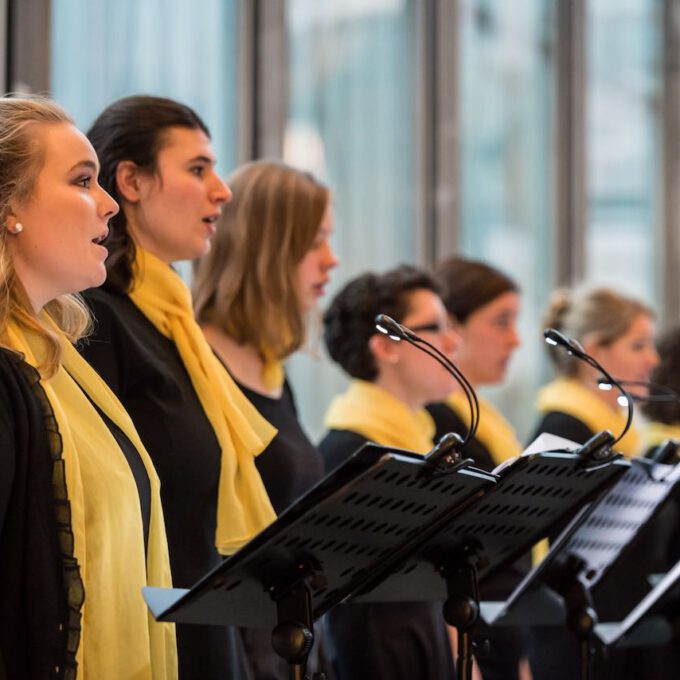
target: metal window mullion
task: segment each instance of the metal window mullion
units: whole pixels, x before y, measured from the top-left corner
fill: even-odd
[[[585,0],[558,0],[555,13],[556,29],[556,99],[554,129],[554,173],[555,183],[553,251],[553,285],[558,286],[570,285],[582,281],[585,274],[585,258],[587,211],[586,136],[586,81],[587,75],[585,43],[586,24],[585,15]]]
[[[663,0],[663,93],[661,117],[662,121],[662,141],[661,148],[663,173],[659,238],[661,274],[661,315],[666,325],[674,324],[680,321],[680,247],[680,0]]]
[[[255,158],[268,157],[281,157],[283,153],[283,143],[288,114],[289,80],[288,40],[286,19],[287,0],[272,2],[265,0],[241,0],[239,7],[239,54],[238,77],[239,104],[238,119],[238,160],[242,163]]]

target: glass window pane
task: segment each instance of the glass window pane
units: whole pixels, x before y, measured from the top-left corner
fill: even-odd
[[[180,0],[53,0],[51,4],[51,94],[74,116],[81,129],[87,129],[99,112],[114,100],[130,94],[151,94],[175,98],[195,108],[210,128],[221,171],[229,170],[235,162],[237,19],[238,0],[204,0],[192,3]]]
[[[659,284],[655,277],[657,256],[657,230],[661,187],[659,137],[659,117],[662,82],[661,71],[661,17],[662,3],[645,0],[591,0],[587,4],[587,142],[588,146],[587,185],[588,215],[586,249],[586,277],[589,282],[612,285],[651,302],[657,299]]]
[[[534,416],[532,406],[542,364],[535,359],[543,353],[539,344],[540,314],[545,305],[551,282],[552,169],[551,165],[554,71],[552,58],[553,42],[551,3],[540,0],[517,0],[511,3],[500,0],[461,0],[460,124],[461,156],[461,251],[467,256],[484,260],[497,266],[517,280],[522,289],[522,311],[519,329],[524,342],[512,362],[505,386],[490,393],[523,436],[528,435]]]
[[[342,283],[364,270],[381,270],[415,259],[417,233],[416,222],[415,39],[415,0],[289,0],[287,13],[290,59],[290,108],[285,140],[285,159],[293,165],[310,170],[329,184],[333,191],[336,222],[334,246],[342,264],[333,274],[331,293]],[[297,356],[289,364],[303,418],[314,437],[321,433],[322,415],[332,396],[343,389],[344,382],[330,363],[310,361],[309,357]]]

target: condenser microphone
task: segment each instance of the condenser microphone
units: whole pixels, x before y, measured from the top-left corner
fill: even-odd
[[[680,395],[674,390],[657,382],[649,381],[623,380],[616,378],[621,385],[628,387],[646,387],[650,392],[645,395],[628,391],[629,396],[635,401],[642,402],[655,402],[680,403]],[[601,390],[608,391],[612,389],[613,385],[607,378],[602,376],[598,378],[598,385]]]
[[[465,437],[460,441],[459,449],[464,448],[475,435],[479,421],[479,406],[476,394],[472,386],[459,368],[442,352],[436,347],[416,334],[408,328],[385,314],[378,314],[374,321],[376,329],[395,341],[403,341],[407,342],[434,359],[456,380],[462,389],[467,399],[470,412],[470,424]]]
[[[621,394],[622,399],[619,403],[627,407],[627,419],[624,428],[617,438],[612,438],[610,446],[613,446],[622,439],[631,426],[633,417],[633,399],[620,382],[611,376],[601,364],[585,351],[581,344],[576,340],[567,336],[554,328],[546,328],[543,333],[545,341],[552,346],[561,347],[567,351],[567,353],[573,356],[594,368],[604,376],[606,382],[611,386],[615,386]],[[589,442],[585,442],[584,447],[588,446]],[[593,439],[600,436],[599,432]]]

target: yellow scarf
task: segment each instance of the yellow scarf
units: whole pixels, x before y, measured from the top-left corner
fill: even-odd
[[[671,439],[680,442],[680,425],[670,425],[656,421],[648,422],[645,432],[645,450],[658,446],[666,440]]]
[[[489,401],[479,398],[480,415],[479,424],[475,438],[479,440],[489,452],[496,465],[521,454],[522,448],[511,425],[498,410]],[[452,409],[465,424],[469,426],[470,420],[470,414],[467,400],[461,392],[451,394],[446,403]]]
[[[262,374],[264,384],[267,390],[274,390],[282,387],[285,379],[285,374],[282,361],[269,356],[265,356]]]
[[[432,448],[435,431],[434,422],[426,411],[414,413],[405,404],[377,385],[359,380],[353,380],[346,392],[333,400],[325,416],[325,426],[329,429],[350,430],[366,437],[373,442],[383,445],[407,449],[424,454]]]
[[[607,428],[617,437],[625,425],[626,417],[623,410],[614,410],[603,400],[577,380],[573,379],[560,378],[539,389],[537,404],[537,408],[542,413],[558,411],[574,417],[581,421],[591,430],[596,433]],[[639,452],[641,445],[641,436],[635,427],[631,427],[623,439],[616,444],[616,449],[628,457],[636,456]]]
[[[54,376],[41,382],[56,419],[61,439],[74,543],[73,552],[78,563],[85,593],[80,644],[77,652],[78,678],[156,680],[169,680],[178,677],[174,625],[155,622],[148,612],[141,593],[142,586],[172,587],[158,479],[151,461],[129,417],[117,398],[62,334],[63,363]],[[146,559],[143,541],[143,528],[137,487],[128,463],[112,434],[83,391],[120,427],[138,451],[148,474],[151,488],[151,515]],[[12,347],[23,354],[27,362],[36,368],[45,357],[44,341],[34,333],[11,322],[7,333]],[[45,314],[42,319],[58,332],[56,327]]]
[[[129,296],[133,302],[160,332],[175,344],[205,413],[213,428],[222,451],[217,510],[216,548],[226,556],[236,551],[273,521],[275,514],[255,464],[255,456],[263,451],[276,433],[275,429],[265,420],[241,392],[209,346],[193,316],[190,291],[172,267],[137,246],[134,287]]]

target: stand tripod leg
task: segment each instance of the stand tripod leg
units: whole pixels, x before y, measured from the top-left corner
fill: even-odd
[[[458,629],[458,676],[459,680],[472,680],[472,665],[473,659],[472,654],[471,635],[469,630]]]
[[[272,645],[277,654],[283,658],[289,665],[289,680],[305,680],[306,662],[314,641],[310,593],[305,585],[297,585],[277,600],[277,613],[279,622],[272,632]]]
[[[464,548],[464,559],[453,568],[445,573],[447,583],[448,597],[443,606],[443,612],[446,622],[457,629],[458,637],[458,680],[472,680],[472,647],[471,634],[479,616],[479,594],[477,581],[476,556],[473,549]]]

